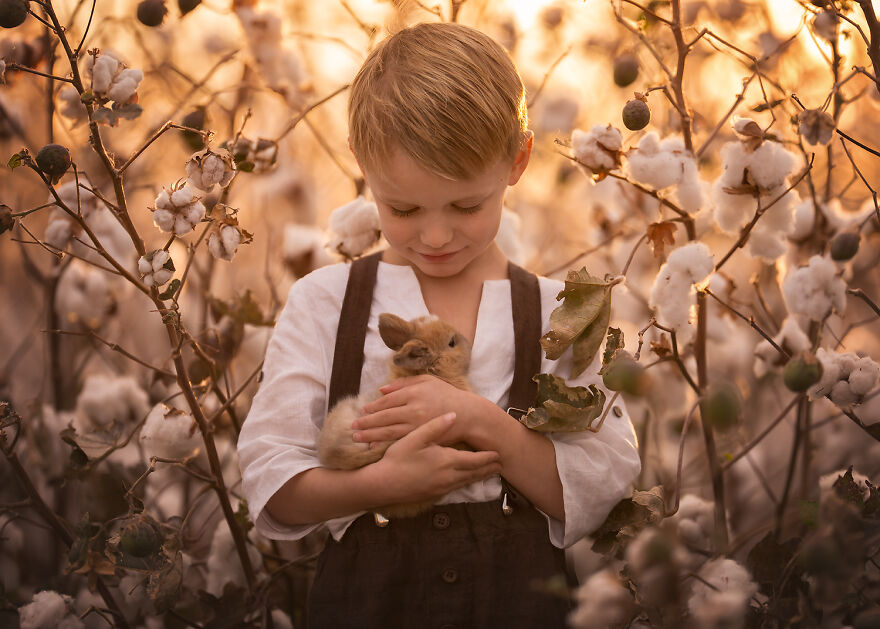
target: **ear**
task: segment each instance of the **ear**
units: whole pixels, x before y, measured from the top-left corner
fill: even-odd
[[[507,185],[511,186],[516,184],[526,168],[529,162],[531,152],[533,146],[534,134],[531,130],[527,130],[521,148],[514,159],[509,175]]]
[[[381,337],[387,346],[395,351],[400,349],[413,335],[413,328],[409,322],[391,313],[383,313],[379,315],[379,332]]]

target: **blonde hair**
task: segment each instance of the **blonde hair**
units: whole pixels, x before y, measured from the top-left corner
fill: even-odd
[[[523,144],[528,121],[523,83],[509,55],[498,43],[476,29],[453,23],[423,23],[402,30],[383,41],[371,52],[353,82],[349,99],[349,139],[355,155],[364,168],[381,166],[397,146],[430,172],[452,179],[469,179],[504,158],[513,159]]]

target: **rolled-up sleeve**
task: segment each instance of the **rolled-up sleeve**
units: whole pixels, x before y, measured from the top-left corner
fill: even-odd
[[[594,531],[600,526],[616,503],[631,495],[632,485],[641,470],[637,439],[623,400],[620,396],[612,403],[613,392],[607,391],[597,373],[602,365],[599,353],[591,365],[576,378],[570,378],[572,365],[572,352],[570,348],[556,361],[542,360],[542,371],[564,378],[569,386],[588,386],[593,383],[606,394],[606,417],[598,432],[560,432],[549,435],[554,446],[558,473],[562,484],[565,518],[564,523],[547,515],[551,542],[558,547],[567,547]],[[557,303],[544,299],[544,322]]]
[[[299,539],[322,524],[288,526],[275,521],[265,509],[266,502],[290,479],[309,469],[320,466],[315,446],[321,420],[325,413],[326,386],[329,369],[327,352],[332,352],[332,335],[338,322],[338,309],[322,307],[322,301],[337,297],[322,289],[328,280],[330,286],[340,283],[333,277],[320,278],[308,276],[293,284],[268,346],[263,367],[263,378],[239,437],[238,450],[242,475],[242,489],[258,531],[267,537],[275,539]],[[323,318],[319,318],[322,311],[328,314]],[[329,273],[339,273],[338,268]]]

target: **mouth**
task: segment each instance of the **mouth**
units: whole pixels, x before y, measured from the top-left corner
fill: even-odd
[[[445,262],[451,260],[458,252],[456,251],[442,254],[433,254],[419,253],[419,256],[428,262],[436,263],[440,263]]]

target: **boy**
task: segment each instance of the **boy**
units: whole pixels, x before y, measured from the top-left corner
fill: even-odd
[[[377,205],[388,250],[355,263],[322,268],[294,284],[266,355],[264,378],[239,440],[244,490],[260,531],[270,537],[295,540],[324,523],[333,535],[319,563],[310,600],[310,627],[412,627],[417,626],[564,627],[568,601],[538,592],[531,584],[565,572],[562,549],[596,528],[628,489],[640,466],[632,427],[625,413],[611,413],[600,432],[545,436],[527,429],[504,412],[511,406],[527,407],[535,400],[531,376],[540,371],[569,376],[572,358],[570,350],[558,361],[541,360],[538,338],[545,329],[561,283],[532,275],[508,263],[495,242],[506,187],[515,184],[527,166],[532,147],[522,82],[511,60],[499,45],[474,29],[456,24],[422,24],[397,32],[371,53],[351,87],[350,144]],[[376,389],[385,379],[390,351],[378,337],[377,318],[384,311],[409,319],[433,313],[453,325],[474,344],[469,379],[475,392],[460,391],[432,376],[405,378],[381,387],[382,397],[364,408],[354,439],[365,442],[396,440],[380,461],[351,472],[321,468],[315,453],[316,434],[339,392]],[[368,512],[385,505],[433,498],[438,504],[429,513],[379,526]],[[601,386],[595,367],[571,383]],[[357,317],[364,318],[360,336],[352,331]],[[473,452],[448,447],[464,440]]]

